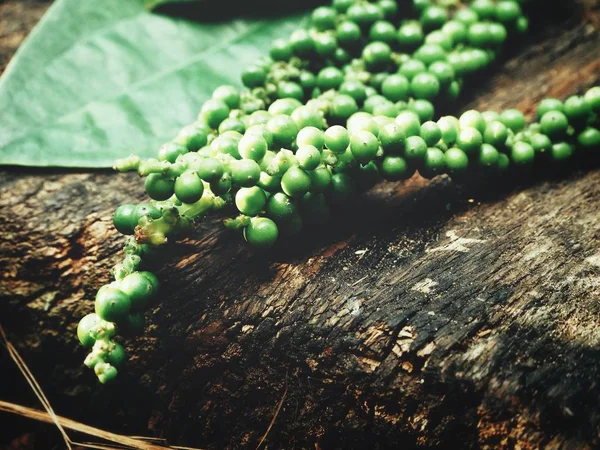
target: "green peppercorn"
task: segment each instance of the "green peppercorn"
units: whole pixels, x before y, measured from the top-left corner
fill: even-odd
[[[279,233],[277,225],[270,219],[262,217],[258,217],[256,218],[252,218],[249,225],[244,230],[244,237],[248,243],[257,248],[264,249],[272,247],[275,243],[278,237]]]
[[[464,173],[467,171],[469,164],[469,160],[467,155],[461,148],[453,147],[448,149],[445,153],[445,162],[450,174],[459,175]]]
[[[565,135],[569,126],[569,122],[565,114],[557,110],[551,110],[543,114],[540,122],[541,128],[541,132],[547,135],[552,138],[557,138]]]
[[[325,146],[332,152],[337,154],[344,153],[348,147],[350,142],[350,137],[349,133],[347,129],[343,127],[338,125],[334,125],[325,131],[324,136]]]
[[[518,166],[530,166],[534,161],[535,155],[535,151],[533,147],[528,143],[521,141],[516,141],[511,150],[510,156],[512,161]]]
[[[171,179],[158,173],[152,173],[147,176],[145,182],[145,189],[150,198],[154,200],[161,201],[169,199],[174,193],[174,180]]]
[[[125,204],[118,207],[115,211],[113,217],[113,222],[116,229],[121,233],[127,235],[131,235],[134,233],[134,229],[137,225],[139,218],[136,212],[136,206],[131,204]]]
[[[188,171],[179,176],[175,181],[174,188],[174,192],[176,196],[181,202],[190,204],[198,201],[202,196],[204,192],[204,186],[201,179],[195,171]]]
[[[426,72],[422,72],[414,77],[411,82],[411,91],[414,97],[420,99],[433,99],[439,94],[440,90],[440,84],[436,76],[430,73]]]
[[[291,197],[298,197],[303,195],[309,191],[311,183],[311,179],[307,172],[298,166],[293,166],[286,171],[281,180],[281,186],[284,193]]]
[[[95,313],[91,313],[83,317],[80,321],[77,328],[77,336],[80,342],[84,347],[91,348],[94,344],[96,340],[92,333],[100,324],[102,319]]]
[[[131,306],[131,300],[123,291],[108,286],[104,286],[97,292],[95,303],[95,312],[101,319],[112,322],[117,322],[123,319],[129,313]]]
[[[457,138],[456,145],[462,150],[469,156],[474,156],[478,154],[483,143],[483,138],[480,132],[476,128],[470,127],[465,127],[460,130]]]

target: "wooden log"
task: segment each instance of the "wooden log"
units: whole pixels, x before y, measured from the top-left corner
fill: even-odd
[[[256,253],[213,220],[201,225],[188,240],[165,249],[158,275],[162,282],[160,299],[147,315],[149,326],[144,336],[125,342],[131,360],[115,386],[101,386],[81,364],[86,352],[76,343],[75,330],[78,319],[92,310],[95,290],[109,279],[108,269],[117,261],[124,241],[111,226],[110,213],[121,203],[144,198],[139,178],[100,171],[4,169],[0,183],[0,320],[45,389],[57,413],[119,433],[154,434],[176,444],[216,448],[255,448],[275,418],[264,444],[270,448],[590,448],[600,447],[600,302],[600,171],[595,167],[462,188],[444,177],[428,182],[418,176],[403,184],[381,184],[328,225],[268,254]],[[516,106],[532,117],[535,103],[546,96],[567,97],[600,82],[600,42],[598,1],[540,18],[531,37],[465,95],[468,101],[453,113],[473,107],[496,109]],[[36,405],[5,354],[0,355],[0,399]],[[3,415],[0,443],[33,429],[41,449],[60,440],[54,430]]]

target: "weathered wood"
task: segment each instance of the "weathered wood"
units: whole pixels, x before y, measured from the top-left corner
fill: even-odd
[[[265,443],[272,448],[592,448],[600,446],[600,331],[599,327],[600,297],[600,170],[570,171],[537,179],[514,180],[511,185],[456,186],[445,177],[429,183],[417,177],[402,185],[382,184],[332,224],[268,255],[256,253],[218,226],[217,219],[202,225],[190,239],[165,251],[164,266],[158,272],[163,284],[160,302],[148,313],[148,332],[126,344],[132,359],[117,386],[101,386],[80,363],[85,355],[73,335],[78,318],[92,309],[95,289],[109,279],[108,270],[118,259],[122,240],[110,225],[110,213],[119,203],[143,198],[139,181],[134,177],[103,172],[74,172],[15,169],[4,171],[0,185],[0,319],[47,392],[58,413],[120,433],[155,434],[180,445],[241,448],[255,447],[268,427],[285,392],[283,405]],[[546,96],[566,97],[599,82],[600,38],[597,6],[548,19],[511,59],[466,96],[476,100],[462,107],[494,108],[519,107],[531,116],[535,102]],[[0,397],[22,403],[33,402],[17,372],[2,354]],[[33,427],[30,423],[2,416],[5,440]],[[36,426],[38,439],[52,443],[53,430]]]

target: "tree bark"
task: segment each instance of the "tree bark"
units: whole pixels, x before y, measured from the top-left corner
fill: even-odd
[[[172,444],[216,448],[255,448],[275,418],[264,444],[270,448],[597,448],[600,444],[600,232],[600,170],[595,166],[494,183],[460,187],[444,177],[428,182],[418,176],[403,184],[381,184],[327,226],[284,244],[268,254],[256,253],[213,219],[203,224],[184,242],[167,247],[155,265],[162,284],[160,298],[147,314],[148,326],[143,336],[124,342],[131,359],[115,385],[103,387],[82,364],[86,352],[76,342],[75,329],[79,318],[93,310],[94,291],[109,280],[109,269],[119,259],[123,240],[111,226],[111,213],[118,204],[144,198],[138,177],[98,171],[88,172],[15,168],[3,170],[0,185],[0,321],[31,368],[59,414],[120,433],[165,436]],[[598,1],[550,14],[535,24],[531,39],[509,52],[510,57],[464,93],[467,101],[454,110],[519,108],[532,118],[536,102],[547,96],[565,98],[600,82],[600,41]],[[28,448],[49,448],[61,441],[53,428],[2,415],[0,445],[26,433],[38,442]],[[13,363],[2,353],[0,398],[28,405],[37,405]]]

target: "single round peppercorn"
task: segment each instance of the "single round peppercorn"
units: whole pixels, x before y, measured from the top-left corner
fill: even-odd
[[[201,109],[200,113],[199,118],[207,124],[212,128],[218,128],[219,124],[229,116],[230,110],[229,106],[224,102],[220,100],[210,99],[205,102]]]
[[[237,191],[235,198],[235,205],[241,213],[250,216],[254,216],[260,213],[264,208],[267,200],[263,189],[257,186],[254,186],[249,188],[242,188]]]
[[[104,286],[97,292],[95,303],[95,312],[101,319],[112,322],[117,322],[125,318],[129,312],[131,307],[131,300],[123,291],[108,286]]]
[[[190,204],[198,201],[202,196],[204,192],[204,186],[200,177],[193,171],[182,173],[175,181],[174,188],[174,192],[176,196],[181,202]]]
[[[518,110],[514,109],[508,109],[503,111],[500,117],[500,121],[503,123],[514,132],[516,133],[524,129],[526,124],[526,121],[523,113]]]
[[[509,132],[507,127],[502,122],[498,121],[494,121],[486,125],[483,136],[484,142],[493,146],[497,148],[502,148],[505,144],[508,137]]]
[[[426,72],[422,72],[414,77],[411,82],[411,91],[415,98],[422,99],[433,99],[439,94],[440,90],[440,84],[436,76],[430,73]]]
[[[444,116],[439,119],[437,123],[440,129],[443,141],[449,146],[453,145],[456,141],[458,134],[459,126],[459,122],[455,117],[451,116]]]
[[[393,74],[386,77],[382,84],[381,89],[384,96],[388,99],[393,102],[403,101],[408,99],[410,93],[411,87],[409,80],[404,76],[400,74]]]
[[[412,22],[408,22],[400,26],[397,33],[397,42],[399,46],[402,50],[409,51],[415,50],[417,48],[423,43],[424,39],[424,35],[423,30],[419,22],[414,21]]]
[[[558,162],[563,162],[569,160],[573,156],[574,150],[573,146],[566,142],[558,142],[554,144],[553,143],[550,154],[553,161]]]
[[[121,233],[127,235],[131,235],[134,233],[134,229],[137,225],[139,218],[136,211],[136,206],[131,204],[125,204],[118,207],[115,211],[113,217],[113,222],[116,229]]]
[[[351,96],[343,94],[339,94],[334,97],[331,102],[330,111],[330,116],[333,118],[340,119],[344,120],[348,118],[359,110],[358,106],[356,102]]]
[[[311,145],[305,145],[298,148],[296,153],[296,157],[300,167],[308,171],[314,170],[320,165],[321,161],[321,154],[317,148]]]
[[[575,127],[581,127],[586,125],[592,113],[592,108],[585,98],[580,96],[572,96],[567,99],[564,104],[564,114],[568,119],[570,124]]]
[[[557,110],[550,110],[543,115],[540,122],[541,128],[541,132],[546,135],[552,138],[557,138],[565,135],[569,126],[569,122],[565,114]]]
[[[500,0],[496,5],[496,18],[501,22],[506,24],[515,22],[521,15],[521,10],[520,6],[516,1],[512,0]]]
[[[297,212],[297,208],[292,199],[283,193],[279,192],[271,196],[267,201],[266,210],[268,216],[277,222],[287,220],[293,217]]]
[[[167,161],[173,164],[179,156],[187,153],[188,149],[181,144],[173,143],[168,143],[161,146],[158,153],[158,161]]]
[[[552,145],[552,141],[547,135],[538,133],[530,137],[529,141],[532,146],[537,154],[546,154],[550,149]]]
[[[384,42],[391,45],[396,42],[397,36],[397,31],[395,26],[391,23],[387,21],[376,21],[371,27],[369,33],[369,39],[372,41],[379,41]]]
[[[525,142],[521,141],[516,141],[511,150],[510,157],[513,162],[518,166],[528,166],[532,164],[534,160],[535,156],[535,151],[533,147],[529,144]]]
[[[313,25],[316,29],[320,31],[324,31],[330,29],[334,29],[337,15],[335,8],[325,6],[321,6],[312,11],[311,20]]]
[[[405,144],[405,150],[404,157],[408,163],[416,167],[420,167],[424,161],[427,151],[427,145],[425,141],[419,136],[411,136],[406,139]]]
[[[592,88],[587,91],[584,97],[590,106],[592,110],[596,113],[600,113],[600,85]]]
[[[536,112],[539,121],[547,112],[554,111],[564,112],[564,108],[563,104],[560,100],[553,98],[546,98],[539,103]]]
[[[497,164],[499,156],[498,150],[493,146],[484,142],[481,147],[477,156],[477,161],[480,167],[484,168],[488,168],[495,167]]]
[[[456,147],[452,147],[447,150],[444,156],[446,165],[448,169],[451,174],[461,174],[466,172],[468,168],[469,164],[469,160],[467,154],[461,149]]]
[[[266,128],[272,133],[273,137],[274,145],[281,147],[287,147],[293,142],[298,132],[298,127],[292,118],[283,114],[272,117],[266,124]]]
[[[249,159],[256,161],[262,160],[266,153],[268,148],[266,140],[261,136],[254,134],[245,134],[241,139],[238,145],[238,151],[242,158]]]
[[[146,177],[145,184],[145,189],[148,196],[154,200],[161,201],[169,199],[174,193],[174,180],[171,179],[158,173],[151,173]]]
[[[303,195],[310,190],[311,179],[307,172],[298,166],[293,166],[284,173],[281,182],[281,186],[284,193],[291,197],[298,197]]]
[[[138,221],[143,217],[148,217],[151,219],[159,219],[162,215],[161,210],[154,205],[150,203],[142,203],[137,205],[135,209],[135,213],[138,217]],[[137,221],[136,224],[137,226]]]
[[[350,143],[350,148],[353,155],[358,162],[362,164],[366,164],[375,158],[376,155],[379,148],[379,142],[376,136],[368,131],[358,131],[351,136]]]
[[[439,45],[435,44],[425,44],[418,49],[413,55],[415,59],[419,60],[428,66],[432,64],[437,61],[443,61],[447,60],[447,54],[445,50]]]
[[[293,53],[290,44],[284,39],[277,39],[272,42],[270,52],[270,57],[275,61],[288,61],[292,57]]]
[[[391,62],[391,54],[392,54],[390,46],[384,42],[376,42],[378,41],[367,44],[363,50],[362,57],[368,67],[374,69],[384,67]]]
[[[230,162],[231,178],[232,183],[241,187],[251,187],[257,184],[260,177],[260,166],[253,160],[245,159],[243,160],[235,160]]]
[[[84,347],[91,348],[94,344],[96,340],[92,333],[100,324],[102,319],[95,313],[91,313],[83,317],[80,321],[77,328],[77,336],[80,342]]]
[[[418,115],[412,111],[403,111],[396,117],[395,122],[399,127],[406,137],[415,136],[420,136],[420,120]]]
[[[430,101],[423,99],[412,100],[412,102],[410,105],[410,110],[417,114],[421,122],[426,122],[424,121],[432,120],[434,116],[434,109],[433,105]]]
[[[483,138],[480,132],[476,128],[470,127],[465,127],[460,130],[457,138],[456,145],[468,155],[470,156],[474,156],[478,154],[482,144],[483,144]]]
[[[424,29],[430,30],[439,28],[443,26],[449,19],[449,14],[447,8],[441,6],[433,5],[426,8],[421,15],[420,20]]]
[[[410,178],[413,175],[405,159],[400,156],[391,155],[383,158],[380,165],[379,169],[381,174],[383,178],[389,181],[398,181]]]
[[[355,23],[351,21],[343,21],[337,26],[336,30],[335,35],[339,44],[345,47],[352,47],[359,43],[361,38],[361,31],[359,26]]]
[[[129,297],[131,304],[131,311],[139,311],[145,309],[150,301],[156,293],[158,289],[158,285],[154,285],[152,281],[145,274],[149,272],[133,272],[125,277],[121,282],[118,288]]]
[[[444,152],[437,148],[428,148],[425,155],[425,158],[423,167],[419,169],[419,173],[426,178],[430,179],[443,172],[446,167],[445,158]]]
[[[412,80],[415,76],[422,72],[425,72],[427,68],[426,67],[425,63],[417,59],[409,59],[401,65],[399,71],[398,69],[398,74],[405,76],[408,80]]]
[[[244,237],[248,243],[257,248],[264,249],[272,247],[275,243],[279,234],[277,225],[270,218],[258,217],[256,218],[252,218],[249,225],[244,230]]]
[[[594,127],[588,126],[581,132],[577,136],[577,141],[580,146],[584,149],[595,149],[600,147],[600,130]]]
[[[455,72],[451,64],[446,61],[436,61],[430,65],[428,71],[434,75],[435,75],[439,82],[442,87],[448,87],[455,78]]]
[[[420,128],[420,135],[426,143],[428,147],[432,147],[439,142],[442,137],[442,133],[440,128],[436,122],[431,121],[427,121],[422,124]]]
[[[343,127],[338,125],[334,125],[326,130],[324,136],[325,144],[328,149],[337,154],[344,153],[348,147],[350,142],[350,137],[349,133],[347,129]]]
[[[382,127],[380,127],[379,140],[383,149],[386,154],[399,154],[403,153],[405,140],[406,138],[404,133],[398,124],[392,121],[391,123],[387,124]]]
[[[297,56],[304,57],[311,55],[314,49],[314,42],[307,30],[299,29],[291,33],[290,40],[290,45],[293,51]]]

